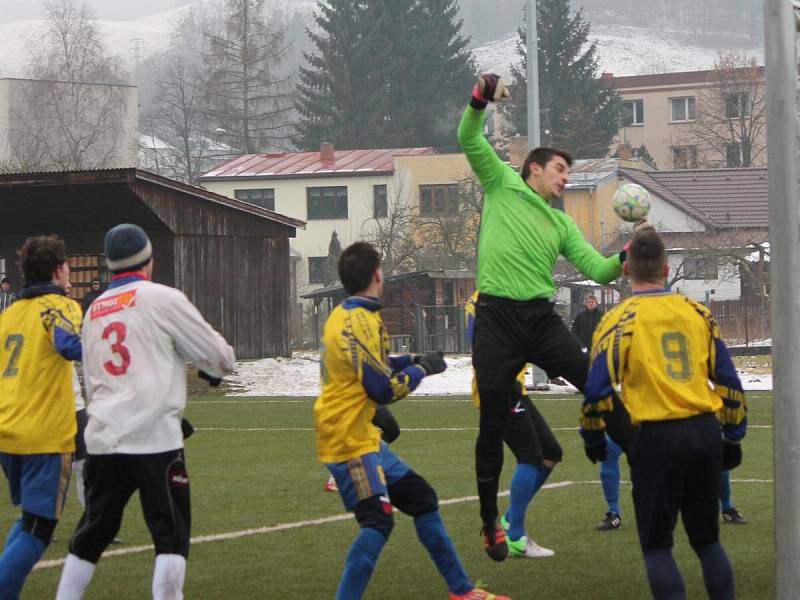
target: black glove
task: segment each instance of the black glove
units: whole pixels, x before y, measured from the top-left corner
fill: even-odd
[[[216,387],[220,385],[222,378],[218,378],[211,375],[202,370],[198,370],[198,376],[202,379],[206,380],[211,387]]]
[[[380,407],[376,411],[372,423],[381,430],[381,438],[388,444],[392,443],[400,434],[400,429],[399,424],[394,416],[388,408]]]
[[[473,108],[480,110],[485,109],[487,103],[496,101],[510,97],[510,93],[504,81],[499,75],[493,74],[481,74],[473,89],[470,104]]]
[[[730,470],[740,465],[742,460],[742,453],[741,444],[732,442],[723,439],[723,461],[722,470]]]
[[[442,351],[430,351],[418,357],[415,357],[415,363],[422,367],[427,375],[431,375],[440,373],[446,370],[447,366],[444,360]]]
[[[194,433],[194,429],[191,423],[186,418],[182,418],[181,423],[181,428],[183,439],[187,439]]]
[[[585,453],[588,458],[593,464],[597,462],[602,462],[606,459],[608,454],[607,447],[607,442],[605,438],[600,443],[593,445],[585,445],[584,447]]]

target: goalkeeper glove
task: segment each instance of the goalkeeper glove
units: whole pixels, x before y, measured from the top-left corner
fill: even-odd
[[[493,74],[481,74],[473,89],[470,104],[474,108],[480,110],[485,109],[487,103],[496,101],[510,97],[510,92],[506,86],[505,82],[499,75]]]
[[[217,387],[222,382],[222,378],[215,377],[209,374],[202,370],[198,370],[198,376],[202,379],[206,380],[211,387]]]
[[[181,423],[181,428],[183,439],[187,439],[194,433],[194,429],[191,423],[186,418],[182,418]]]
[[[722,470],[730,470],[740,465],[742,460],[742,451],[740,443],[731,442],[723,438],[723,461]]]
[[[604,437],[600,443],[593,445],[585,445],[584,447],[585,453],[588,458],[593,464],[597,462],[603,462],[607,457],[607,442]]]
[[[443,357],[443,352],[439,351],[431,351],[414,357],[414,362],[423,368],[427,376],[440,373],[446,370],[447,366]]]

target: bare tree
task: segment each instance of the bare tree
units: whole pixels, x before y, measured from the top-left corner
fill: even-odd
[[[135,129],[127,119],[130,107],[135,105],[132,88],[122,85],[126,77],[118,60],[106,52],[91,13],[85,4],[78,5],[72,0],[48,0],[45,4],[47,28],[43,38],[28,41],[30,80],[15,80],[11,87],[9,102],[9,147],[11,152],[7,168],[15,170],[69,170],[132,165],[135,154]]]
[[[409,270],[416,260],[419,250],[416,240],[412,234],[414,221],[414,210],[407,187],[407,176],[403,173],[398,173],[390,194],[387,194],[385,211],[379,209],[375,211],[370,200],[370,206],[372,217],[365,222],[362,234],[363,238],[373,244],[381,254],[383,271],[388,275],[400,273]]]
[[[697,146],[698,166],[711,167],[748,167],[764,164],[766,157],[766,87],[762,69],[758,67],[755,58],[749,58],[736,50],[719,56],[709,79],[709,87],[700,92],[696,98],[695,119],[687,128],[681,143]]]
[[[227,13],[224,33],[220,35],[209,33],[207,59],[209,75],[207,93],[207,110],[217,129],[224,133],[226,143],[243,153],[253,153],[288,144],[288,114],[292,109],[290,98],[291,76],[280,74],[279,69],[287,56],[288,48],[285,38],[285,27],[265,19],[264,0],[227,0]]]

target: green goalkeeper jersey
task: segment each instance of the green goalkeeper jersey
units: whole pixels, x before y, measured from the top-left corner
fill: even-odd
[[[500,160],[483,134],[485,112],[468,106],[463,114],[458,131],[459,142],[485,193],[480,232],[478,254],[478,289],[487,294],[518,300],[549,298],[555,294],[553,270],[559,255],[563,255],[579,271],[587,277],[601,284],[607,284],[621,275],[622,269],[618,255],[605,257],[586,241],[576,223],[564,212],[554,208],[525,182],[518,173]]]

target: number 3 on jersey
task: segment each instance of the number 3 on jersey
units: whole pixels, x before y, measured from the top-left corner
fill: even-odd
[[[114,376],[119,376],[126,373],[130,365],[131,359],[128,347],[123,344],[126,337],[126,326],[123,322],[115,321],[106,326],[102,333],[102,339],[111,341],[111,350],[116,359],[107,361],[103,365],[107,372]]]

